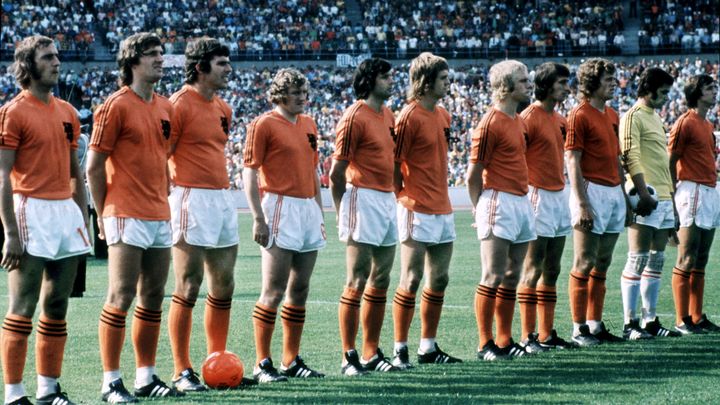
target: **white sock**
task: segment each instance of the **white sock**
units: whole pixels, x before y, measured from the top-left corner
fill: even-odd
[[[586,324],[584,323],[579,323],[573,322],[573,336],[576,336],[580,335],[580,327],[581,327]]]
[[[141,388],[153,382],[153,377],[156,373],[155,366],[148,366],[146,367],[141,367],[136,369],[135,388]]]
[[[9,403],[21,398],[27,395],[23,383],[19,383],[15,384],[4,384],[5,391],[4,402]]]
[[[57,378],[55,378],[38,375],[37,378],[37,385],[36,398],[41,398],[46,396],[57,392],[57,382],[58,384]]]
[[[435,338],[421,338],[419,347],[418,352],[421,353],[427,353],[434,352],[435,350]]]
[[[656,316],[656,309],[661,283],[661,278],[664,261],[664,252],[660,251],[651,251],[649,260],[643,271],[640,286],[640,291],[642,299],[643,313],[643,322],[650,322],[654,320]]]
[[[395,342],[394,345],[394,351],[397,352],[404,347],[407,347],[407,342]]]
[[[121,378],[120,370],[118,369],[119,370],[115,370],[107,371],[103,372],[103,384],[102,382],[101,392],[106,392],[110,390],[109,385],[114,381]]]
[[[628,257],[621,278],[621,288],[623,308],[624,322],[626,325],[632,320],[637,319],[637,303],[640,292],[641,278],[641,274],[649,258],[649,252],[628,252]]]
[[[598,333],[601,329],[601,325],[602,321],[600,320],[587,320],[587,322],[586,322],[589,327],[591,333],[594,334]]]

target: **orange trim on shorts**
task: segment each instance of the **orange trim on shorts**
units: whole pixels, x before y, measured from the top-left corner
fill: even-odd
[[[413,222],[414,216],[414,212],[408,209],[407,211],[408,211],[407,221],[408,233],[411,238],[413,237],[413,226],[414,228]]]
[[[21,198],[19,211],[18,216],[20,236],[24,246],[29,242],[29,233],[27,225],[27,219],[26,212],[28,197],[23,195]]]
[[[489,221],[488,220],[490,227],[494,227],[495,223],[498,204],[498,191],[494,190],[493,191],[491,198],[490,210]]]
[[[277,197],[275,210],[273,220],[273,237],[277,237],[279,230],[280,216],[282,205],[283,196],[282,195],[278,195]]]
[[[187,234],[189,211],[189,202],[190,188],[185,187],[183,193],[181,200],[180,225],[180,232],[182,235],[184,240],[187,241]]]
[[[84,232],[83,234],[82,228],[78,227],[77,230],[77,231],[80,235],[83,240],[84,243],[86,247],[90,246],[88,239],[86,238]]]
[[[348,225],[349,227],[349,234],[351,237],[353,233],[357,224],[357,200],[358,196],[357,187],[353,187],[351,191],[349,207],[349,216],[350,216]]]
[[[535,212],[537,212],[539,203],[539,188],[534,186],[531,196],[530,200],[532,205]]]
[[[691,215],[693,219],[695,219],[697,212],[697,204],[699,199],[699,195],[700,187],[699,183],[696,183],[695,188],[692,205],[691,211]]]

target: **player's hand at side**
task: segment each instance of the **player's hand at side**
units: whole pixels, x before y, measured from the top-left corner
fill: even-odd
[[[103,219],[101,216],[98,216],[96,223],[97,223],[98,229],[98,238],[102,240],[105,240],[104,226]]]
[[[582,230],[589,232],[593,229],[594,223],[594,219],[591,208],[590,208],[589,204],[580,204],[580,218],[579,225]]]
[[[9,271],[14,269],[19,268],[21,258],[23,254],[23,248],[21,243],[19,237],[15,236],[6,237],[3,248],[3,257],[2,261],[0,265]]]
[[[643,216],[647,216],[651,214],[657,207],[658,201],[653,198],[649,193],[645,195],[640,195],[640,196],[635,212],[638,215]]]
[[[268,243],[269,239],[269,228],[265,222],[261,221],[255,220],[253,226],[253,240],[261,246],[266,247]]]

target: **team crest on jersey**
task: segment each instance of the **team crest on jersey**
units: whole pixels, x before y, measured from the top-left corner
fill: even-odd
[[[166,120],[161,120],[162,131],[164,136],[166,140],[170,138],[171,130],[171,126],[170,121]]]
[[[223,117],[220,117],[220,121],[222,129],[225,134],[225,135],[229,135],[229,125],[228,120],[225,116],[221,116]]]
[[[63,122],[63,129],[67,138],[68,142],[72,142],[73,138],[73,128],[72,123],[67,122]]]
[[[317,151],[317,138],[315,134],[309,133],[307,135],[308,141],[310,146],[313,151]]]

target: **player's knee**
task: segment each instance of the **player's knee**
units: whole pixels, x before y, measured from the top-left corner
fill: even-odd
[[[609,256],[605,257],[599,257],[596,261],[594,268],[598,270],[598,271],[605,272],[610,266],[612,260],[612,256]]]
[[[305,283],[299,285],[295,284],[288,288],[288,299],[296,305],[302,305],[306,302],[309,291],[309,286]]]
[[[9,304],[8,313],[14,314],[28,318],[32,318],[34,314],[37,305],[38,299],[38,295],[34,294],[27,294],[23,297],[13,296],[10,297]]]
[[[65,319],[67,311],[68,305],[68,299],[66,296],[62,296],[52,295],[54,296],[44,297],[42,304],[42,311],[44,315],[51,319]]]
[[[530,265],[531,266],[526,266],[521,278],[520,283],[525,286],[530,287],[535,287],[543,273],[542,269],[538,266],[534,266]]]
[[[444,291],[449,283],[449,277],[447,273],[442,274],[432,275],[429,280],[430,288],[434,291]]]
[[[593,255],[587,254],[579,255],[575,258],[574,263],[574,267],[575,271],[579,272],[582,274],[588,274],[593,268],[597,266],[597,262],[598,262],[597,258]]]
[[[199,293],[199,285],[193,284],[186,284],[182,285],[177,285],[174,294],[179,295],[185,299],[189,301],[195,301]]]
[[[419,288],[420,284],[422,280],[422,277],[414,272],[410,271],[406,271],[401,278],[400,283],[400,287],[407,291],[415,293]]]
[[[345,286],[348,288],[354,289],[358,291],[363,291],[366,285],[367,281],[367,277],[365,274],[361,274],[355,273],[348,279]]]
[[[704,252],[706,253],[699,253],[694,263],[692,268],[703,269],[707,266],[707,264],[709,261],[709,252]]]
[[[560,266],[558,265],[556,266],[546,266],[545,270],[542,273],[540,277],[537,282],[542,281],[542,284],[548,286],[555,286],[559,277],[561,270]]]
[[[370,279],[370,283],[374,288],[383,289],[387,289],[390,283],[390,279],[389,270],[384,272],[377,272],[371,275]]]
[[[497,288],[503,281],[503,275],[489,272],[485,272],[487,273],[483,274],[481,284],[493,288]]]
[[[123,311],[127,311],[131,305],[136,293],[136,289],[132,286],[114,286],[108,294],[107,303],[114,307],[119,309]]]
[[[503,279],[501,283],[504,287],[511,288],[515,288],[518,284],[520,279],[519,274],[518,274],[514,272],[507,272],[503,278]]]
[[[282,290],[265,290],[261,295],[258,301],[263,305],[269,307],[273,308],[277,308],[280,304],[284,297],[284,294]]]
[[[229,280],[228,282],[222,283],[214,283],[210,291],[213,297],[218,299],[223,300],[231,299],[233,294],[235,285],[234,280]]]

